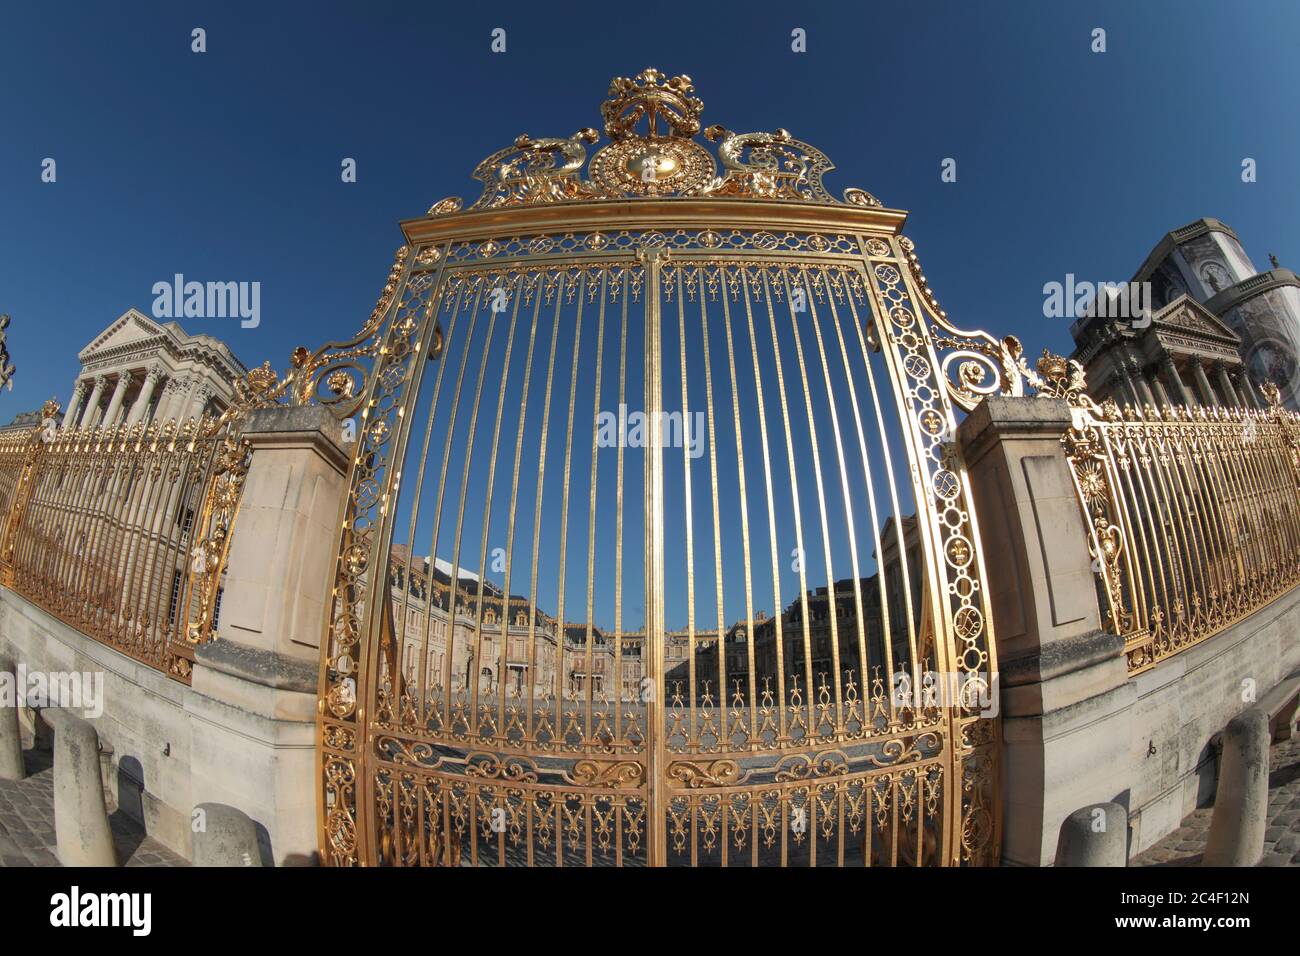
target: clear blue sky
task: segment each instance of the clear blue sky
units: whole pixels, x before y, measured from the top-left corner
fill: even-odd
[[[262,325],[247,331],[231,320],[188,320],[189,331],[222,335],[246,362],[285,365],[291,347],[351,333],[368,314],[400,237],[396,224],[448,194],[477,195],[469,173],[479,158],[520,134],[562,135],[593,124],[609,78],[651,65],[693,76],[710,121],[741,130],[784,127],[825,150],[837,164],[830,186],[858,185],[911,214],[908,228],[942,304],[959,324],[1019,333],[1031,349],[1068,347],[1066,321],[1041,318],[1042,285],[1072,272],[1087,279],[1127,279],[1162,233],[1200,216],[1217,216],[1236,228],[1258,266],[1274,251],[1285,265],[1300,266],[1300,124],[1295,122],[1300,6],[1293,2],[1177,3],[856,3],[693,5],[669,11],[660,4],[500,4],[58,3],[7,4],[0,18],[0,310],[13,314],[9,346],[18,367],[14,393],[0,396],[0,421],[71,389],[78,350],[128,305],[149,311],[152,285],[178,272],[203,280],[256,280],[262,283]],[[497,25],[509,31],[506,54],[490,53],[489,33]],[[192,27],[207,29],[208,53],[190,53]],[[340,182],[342,157],[357,159],[359,182]],[[808,53],[790,52],[790,30],[807,29]],[[1090,53],[1090,30],[1106,28],[1108,52]],[[57,159],[58,183],[40,182],[41,160]],[[1240,162],[1255,157],[1259,182],[1242,184]],[[939,180],[944,157],[957,159],[957,183]]]
[[[127,307],[151,309],[153,284],[181,273],[194,280],[261,282],[261,325],[244,330],[235,319],[183,320],[188,331],[222,336],[246,363],[286,367],[292,347],[350,335],[369,314],[401,237],[397,224],[449,195],[478,196],[470,174],[478,160],[523,133],[553,137],[600,124],[598,109],[610,79],[651,65],[695,79],[706,121],[742,131],[784,128],[826,151],[839,167],[827,179],[833,194],[853,184],[912,214],[907,228],[942,305],[959,325],[1021,335],[1032,357],[1044,346],[1069,351],[1068,320],[1043,318],[1043,284],[1066,279],[1126,281],[1164,232],[1205,215],[1233,225],[1258,267],[1273,251],[1286,266],[1300,266],[1300,125],[1295,121],[1300,7],[1296,2],[840,3],[665,6],[661,4],[246,4],[9,4],[0,18],[0,309],[13,315],[8,343],[18,370],[13,394],[0,394],[0,421],[70,392],[80,348]],[[739,561],[727,560],[728,621],[738,616]],[[473,522],[460,560],[468,568],[481,563]],[[494,27],[507,29],[507,53],[489,51]],[[344,157],[358,161],[358,183],[340,181]],[[207,30],[207,53],[191,53],[192,28]],[[791,30],[807,30],[807,53],[790,52]],[[1106,29],[1107,53],[1091,53],[1091,32]],[[41,183],[41,163],[56,159],[58,182]],[[1257,161],[1258,182],[1240,181],[1245,157]],[[957,182],[941,181],[943,159],[957,160]],[[609,623],[608,594],[601,594],[595,617]],[[640,596],[631,593],[626,616],[635,627]],[[555,549],[547,545],[544,578],[551,577]],[[585,533],[575,530],[573,549],[585,550]],[[836,578],[849,570],[837,552]],[[526,587],[518,568],[511,590]]]

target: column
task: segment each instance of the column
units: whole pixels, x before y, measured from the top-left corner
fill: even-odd
[[[93,381],[93,389],[79,424],[79,428],[88,428],[96,424],[99,408],[99,404],[108,379],[103,375],[98,375]]]
[[[1217,400],[1204,369],[1203,364],[1197,359],[1192,359],[1193,376],[1204,403],[1208,406],[1220,404]]]
[[[1240,401],[1227,373],[1226,363],[1220,359],[1213,362],[1213,368],[1225,405],[1229,407],[1245,407]]]
[[[110,426],[116,425],[126,393],[133,381],[133,374],[127,370],[119,374],[116,385],[103,421],[105,425]]]
[[[1125,389],[1123,378],[1119,372],[1115,371],[1104,379],[1104,395],[1101,400],[1110,399],[1122,406],[1128,399]]]
[[[167,417],[175,420],[179,423],[185,417],[190,399],[193,385],[193,379],[189,377],[176,379],[173,394],[173,401],[168,411]]]
[[[988,397],[963,420],[956,434],[967,464],[985,552],[998,558],[990,569],[988,598],[995,627],[999,670],[997,686],[1002,724],[1003,865],[1044,866],[1053,863],[1062,822],[1083,805],[1117,799],[1127,807],[1132,783],[1134,716],[1139,687],[1127,677],[1122,638],[1102,630],[1088,548],[1088,523],[1078,502],[1060,437],[1071,425],[1071,409],[1063,399]]]
[[[85,396],[87,385],[86,381],[77,381],[74,390],[67,406],[62,423],[62,429],[68,429],[74,427],[76,414]]]
[[[1141,404],[1154,406],[1156,402],[1154,395],[1151,390],[1141,369],[1135,361],[1129,367],[1129,374],[1140,390]]]
[[[1192,408],[1195,404],[1177,369],[1172,356],[1167,353],[1162,357],[1162,365],[1170,387],[1176,393],[1176,397],[1186,408]]]
[[[1263,408],[1263,403],[1250,380],[1248,372],[1243,367],[1239,366],[1233,370],[1232,379],[1236,387],[1243,406],[1249,408]]]
[[[1173,404],[1163,382],[1157,373],[1153,372],[1150,380],[1153,385],[1157,397],[1160,403],[1165,406],[1172,406]]]
[[[163,374],[159,367],[153,366],[147,372],[140,392],[129,411],[126,422],[128,426],[138,424],[147,413],[155,390]]]
[[[184,706],[190,716],[191,796],[193,803],[217,802],[236,807],[263,827],[275,865],[313,863],[317,850],[315,747],[320,644],[331,609],[338,507],[347,492],[347,473],[351,452],[341,425],[326,408],[278,407],[251,412],[244,433],[253,451],[231,540],[217,638],[196,648],[192,685]]]
[[[173,376],[169,378],[164,387],[162,399],[161,398],[155,420],[159,422],[163,422],[171,418],[175,417],[184,398],[185,384],[182,380]]]
[[[1123,400],[1134,405],[1140,405],[1141,399],[1136,387],[1130,376],[1126,365],[1120,364],[1118,368],[1117,376],[1123,384],[1127,394],[1123,395]]]
[[[201,418],[208,404],[215,393],[214,387],[208,383],[198,383],[192,390],[192,396],[191,401],[187,408],[186,417],[192,417]]]

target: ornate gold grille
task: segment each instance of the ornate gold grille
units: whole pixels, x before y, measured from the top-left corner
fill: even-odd
[[[1099,406],[1086,395],[1083,373],[1077,363],[1057,358],[1048,370],[1052,383],[1048,391],[1071,401],[1075,422],[1063,439],[1080,501],[1090,525],[1090,548],[1101,579],[1109,630],[1124,637],[1129,670],[1133,674],[1220,632],[1295,586],[1300,579],[1300,416],[1281,408],[1276,385],[1263,387],[1272,407],[1264,411],[1219,408],[1119,407],[1112,399]]]
[[[648,72],[614,81],[603,111],[610,140],[581,172],[594,129],[563,139],[520,138],[475,169],[484,194],[466,210],[452,197],[409,223],[378,309],[352,345],[371,360],[355,402],[361,416],[321,672],[321,852],[332,865],[789,865],[989,863],[997,858],[996,723],[980,706],[995,698],[993,641],[968,480],[953,440],[955,413],[993,390],[1021,394],[1026,373],[1017,342],[954,329],[929,292],[897,213],[856,188],[837,203],[821,184],[830,161],[787,132],[736,134],[710,126],[725,173],[698,141],[701,105],[688,78]]]
[[[57,403],[48,402],[43,410],[44,426],[0,437],[0,481],[5,521],[0,539],[0,572],[6,585],[84,633],[179,680],[189,681],[195,646],[209,639],[214,631],[226,554],[250,452],[237,431],[244,408],[220,417],[68,430],[56,429]]]

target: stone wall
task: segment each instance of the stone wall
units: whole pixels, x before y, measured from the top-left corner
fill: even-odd
[[[221,803],[240,809],[255,822],[264,865],[309,864],[317,856],[316,715],[319,648],[329,596],[348,459],[343,429],[327,409],[316,407],[275,407],[252,412],[243,433],[253,450],[233,533],[216,639],[197,647],[190,687],[98,643],[0,585],[0,648],[32,672],[103,672],[103,715],[93,720],[102,743],[112,748],[111,792],[125,812],[143,824],[148,834],[187,858],[191,856],[191,814],[197,803]]]
[[[1220,634],[1167,659],[1135,677],[1128,676],[1122,640],[1102,629],[1084,524],[1059,439],[1070,424],[1070,407],[1060,399],[993,397],[984,401],[962,422],[958,435],[970,474],[978,514],[997,641],[1003,748],[1003,863],[1042,867],[1053,863],[1060,825],[1073,810],[1094,803],[1115,802],[1128,809],[1130,857],[1170,833],[1191,810],[1213,797],[1218,760],[1209,742],[1233,718],[1300,664],[1300,589],[1293,590]]]
[[[1300,664],[1300,589],[1295,589],[1218,635],[1172,657],[1130,680],[1137,693],[1127,714],[1130,785],[1130,855],[1142,851],[1179,826],[1184,816],[1213,798],[1217,777],[1217,756],[1209,742],[1235,716],[1271,689]]]
[[[139,822],[150,836],[188,859],[190,851],[191,778],[190,774],[191,736],[185,705],[189,689],[156,670],[108,648],[58,620],[5,587],[0,587],[0,654],[9,654],[29,672],[103,673],[103,714],[93,721],[102,745],[112,747],[112,764],[108,781],[110,795],[127,815]],[[26,733],[35,733],[30,710],[21,714]]]

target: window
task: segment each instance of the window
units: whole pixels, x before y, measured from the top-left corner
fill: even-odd
[[[175,570],[172,584],[169,609],[169,623],[175,624],[176,618],[176,612],[180,594],[183,574],[181,570]]]

